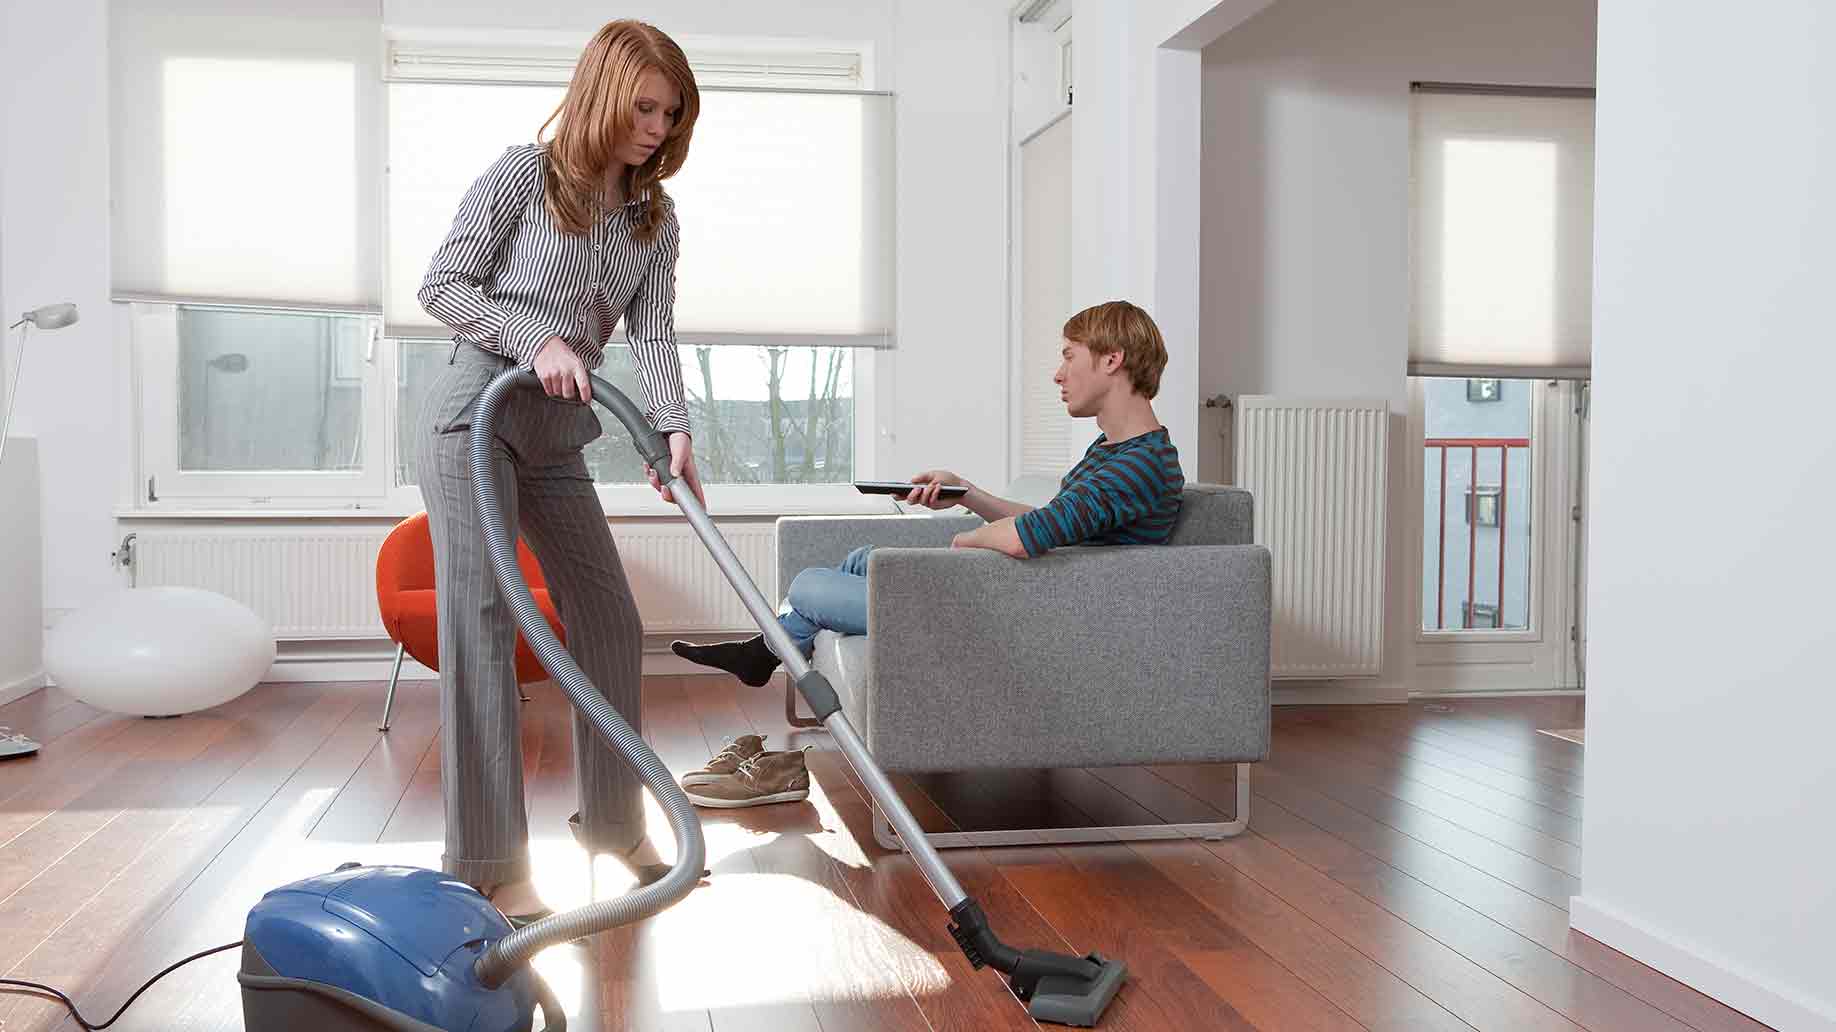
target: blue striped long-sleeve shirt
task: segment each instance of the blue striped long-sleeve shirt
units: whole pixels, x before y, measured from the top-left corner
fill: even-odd
[[[1170,537],[1178,512],[1184,481],[1177,451],[1164,427],[1111,445],[1101,434],[1061,482],[1060,492],[1045,506],[1019,515],[1014,524],[1027,555],[1032,558],[1054,548],[1078,544],[1163,544]]]
[[[654,240],[640,242],[633,233],[642,215],[642,197],[600,215],[585,235],[561,232],[547,212],[543,182],[544,146],[530,144],[510,147],[479,176],[464,196],[446,237],[433,256],[416,296],[425,310],[453,330],[455,339],[505,356],[528,368],[549,336],[560,336],[591,370],[599,367],[611,332],[622,317],[652,424],[663,433],[689,430],[673,315],[679,224],[672,204]]]

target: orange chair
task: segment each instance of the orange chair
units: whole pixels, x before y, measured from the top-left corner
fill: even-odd
[[[430,669],[438,670],[438,632],[433,548],[427,515],[424,511],[397,524],[382,543],[376,565],[377,599],[383,625],[398,647],[379,731],[387,732],[404,653]],[[535,601],[563,645],[567,638],[537,559],[520,537],[518,541],[519,564]],[[547,679],[549,675],[519,630],[515,654],[516,679],[519,685]]]

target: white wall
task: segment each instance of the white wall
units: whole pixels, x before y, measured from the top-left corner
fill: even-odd
[[[1569,86],[1593,85],[1595,0],[1411,0],[1380,4],[1347,4],[1334,0],[1279,0],[1205,49],[1203,70],[1202,347],[1198,395],[1278,394],[1319,397],[1369,397],[1387,400],[1392,410],[1385,664],[1380,682],[1354,687],[1361,697],[1401,699],[1413,664],[1414,621],[1409,546],[1420,503],[1408,486],[1406,432],[1409,283],[1409,83],[1426,80]]]
[[[10,502],[0,507],[0,540],[7,544],[0,552],[0,582],[8,587],[0,596],[0,705],[27,694],[43,684],[41,589],[41,547],[39,494],[38,443],[34,438],[14,436],[0,459],[0,496]]]
[[[1754,0],[1734,10],[1662,0],[1601,0],[1597,115],[1594,392],[1587,790],[1583,892],[1573,911],[1576,927],[1783,1030],[1836,1029],[1836,987],[1832,987],[1836,772],[1829,581],[1836,571],[1827,537],[1836,498],[1836,432],[1831,428],[1827,387],[1836,376],[1828,295],[1836,260],[1836,135],[1830,131],[1829,99],[1836,96],[1836,11],[1824,0]]]
[[[1121,0],[1075,0],[1072,33],[1075,39],[1074,76],[1078,111],[1073,128],[1072,309],[1122,297],[1146,307],[1161,329],[1170,355],[1154,408],[1179,450],[1186,479],[1197,480],[1201,341],[1200,227],[1201,47],[1268,5],[1273,0],[1192,0],[1147,4]]]
[[[38,437],[43,497],[44,597],[47,611],[74,607],[116,583],[109,564],[123,416],[118,364],[108,305],[108,185],[104,0],[66,0],[57,4],[0,4],[0,38],[10,43],[0,76],[0,220],[7,229],[0,243],[6,276],[0,295],[0,312],[13,313],[53,302],[75,301],[81,314],[77,325],[33,337],[21,381],[15,432]]]
[[[947,465],[980,482],[999,485],[1007,480],[1007,151],[1008,67],[1004,4],[998,0],[940,0],[933,2],[647,0],[618,8],[678,34],[872,41],[877,86],[898,91],[898,354],[880,359],[881,475],[900,476],[930,465]],[[57,4],[0,4],[0,39],[39,41],[12,54],[0,69],[6,147],[0,154],[6,280],[0,311],[71,299],[82,308],[83,322],[40,341],[28,366],[18,429],[41,437],[45,503],[45,595],[48,621],[122,582],[107,560],[118,539],[113,507],[133,498],[127,351],[109,313],[106,0],[66,0]],[[391,24],[592,30],[611,14],[582,0],[518,6],[472,0],[389,0],[383,7]]]
[[[9,501],[0,507],[0,557],[0,581],[11,589],[0,594],[0,705],[32,691],[42,683],[42,650],[40,500],[36,439],[18,436],[0,448],[0,497]],[[8,333],[0,345],[0,421],[3,417],[16,357],[13,333]],[[7,269],[4,252],[7,233],[3,213],[0,209],[0,299],[7,297]],[[0,325],[10,324],[16,317],[15,309],[0,305]],[[4,168],[0,166],[0,191],[4,191]]]
[[[902,478],[930,467],[945,466],[980,484],[1000,488],[1009,478],[1009,381],[1008,168],[1009,50],[1005,3],[1000,0],[907,0],[896,5],[893,80],[897,93],[898,352],[891,364],[896,387],[888,477]]]

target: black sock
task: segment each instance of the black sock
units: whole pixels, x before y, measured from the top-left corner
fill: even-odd
[[[779,664],[779,660],[766,643],[762,634],[748,639],[708,644],[698,644],[679,640],[672,643],[672,651],[679,656],[701,665],[717,668],[732,674],[747,685],[756,687],[765,685]]]

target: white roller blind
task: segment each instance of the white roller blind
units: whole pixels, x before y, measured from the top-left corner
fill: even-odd
[[[316,5],[308,18],[276,2],[115,0],[110,5],[112,244],[112,285],[117,296],[196,297],[368,307],[381,302],[380,222],[381,110],[377,14],[373,3],[337,0]]]
[[[689,161],[665,186],[677,203],[682,239],[677,271],[676,327],[681,334],[759,334],[854,337],[827,343],[890,344],[893,315],[892,97],[878,94],[704,89]],[[413,296],[467,186],[507,146],[530,141],[562,97],[560,86],[397,81],[389,89],[388,282],[385,319],[397,333],[441,333]]]
[[[1068,416],[1052,378],[1060,361],[1063,325],[1069,314],[1071,271],[1071,116],[1066,116],[1025,142],[1021,149],[1022,176],[1021,279],[1022,300],[1021,474],[1060,477],[1071,467],[1074,421]]]
[[[1410,366],[1416,375],[1587,375],[1591,351],[1591,317],[1594,101],[1582,93],[1541,95],[1518,91],[1473,91],[1454,88],[1421,88],[1412,93],[1414,290]]]

